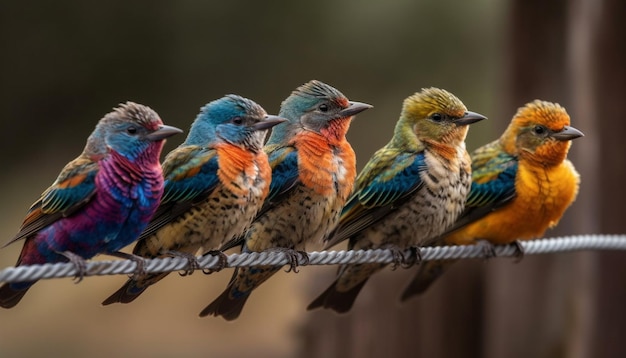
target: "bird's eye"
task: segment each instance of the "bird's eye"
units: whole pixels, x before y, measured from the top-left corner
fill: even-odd
[[[539,125],[537,125],[532,128],[534,129],[532,129],[535,134],[541,136],[546,134],[547,132],[547,128],[543,126]]]
[[[438,113],[435,113],[431,115],[431,119],[436,122],[439,122],[443,120],[444,116],[442,114]]]
[[[236,117],[232,119],[232,123],[236,125],[241,125],[243,123],[243,119],[240,117]]]
[[[135,135],[137,132],[137,128],[133,126],[127,128],[127,133],[132,134],[130,135]]]
[[[321,112],[327,112],[329,109],[328,105],[326,104],[320,104],[318,108]]]

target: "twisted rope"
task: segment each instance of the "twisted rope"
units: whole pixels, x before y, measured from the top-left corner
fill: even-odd
[[[520,242],[525,255],[543,254],[584,250],[626,250],[626,235],[581,235],[551,238]],[[394,261],[394,252],[388,249],[377,249],[373,250],[353,250],[310,252],[308,265],[328,265],[366,263],[390,263]],[[20,282],[54,278],[73,277],[77,275],[76,267],[70,262],[5,268],[0,271],[0,282]],[[419,247],[422,260],[483,258],[487,257],[484,245],[464,245],[460,246]],[[268,252],[232,254],[228,256],[228,263],[226,267],[241,267],[265,265],[283,266],[290,262],[283,252],[269,251]],[[116,275],[135,273],[137,263],[129,260],[112,260],[87,262],[85,276]],[[188,259],[181,257],[169,257],[146,260],[145,267],[146,273],[180,271],[188,268]],[[515,244],[495,246],[495,257],[513,257],[519,253]],[[199,269],[210,269],[218,266],[219,257],[207,255],[198,257]],[[404,254],[408,257],[412,253],[408,249]],[[302,257],[298,254],[300,263]]]

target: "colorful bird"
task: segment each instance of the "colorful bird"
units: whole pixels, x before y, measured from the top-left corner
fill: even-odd
[[[304,250],[306,242],[318,242],[325,238],[328,232],[336,223],[340,212],[352,188],[356,173],[355,154],[345,137],[353,116],[373,106],[362,103],[350,101],[338,90],[315,79],[299,87],[282,103],[279,115],[289,119],[289,123],[278,128],[273,132],[265,149],[269,156],[272,169],[272,181],[269,195],[262,209],[244,236],[243,252],[258,252],[266,250],[277,250],[285,252],[294,259],[294,250]],[[252,291],[279,270],[279,266],[261,266],[237,269],[224,292],[201,312],[200,316],[214,315],[223,317],[227,320],[233,320],[237,318]],[[297,263],[297,259],[292,264],[293,269]]]
[[[164,125],[155,111],[143,105],[127,102],[102,118],[90,136],[81,155],[66,165],[56,180],[31,207],[18,233],[6,245],[22,239],[26,239],[16,265],[26,265],[72,261],[82,277],[84,273],[84,260],[101,253],[129,258],[128,254],[117,251],[136,240],[155,212],[163,192],[163,179],[159,157],[166,138],[183,131],[177,128]],[[0,306],[6,308],[15,306],[35,282],[5,283],[0,289]]]
[[[576,198],[580,179],[571,162],[566,158],[572,139],[583,136],[582,132],[570,126],[570,118],[565,109],[557,104],[536,100],[519,109],[508,127],[499,139],[476,150],[472,155],[473,182],[466,204],[466,209],[455,224],[438,240],[440,244],[472,244],[482,239],[492,244],[506,244],[521,240],[527,240],[541,237],[547,229],[555,226],[565,211]],[[403,301],[426,290],[455,260],[425,262],[401,296]]]
[[[186,141],[166,156],[164,163],[165,191],[159,208],[132,252],[137,255],[150,258],[170,256],[183,256],[190,260],[190,273],[196,267],[195,254],[200,249],[211,252],[221,246],[224,241],[243,234],[259,210],[269,191],[271,171],[263,145],[268,129],[287,120],[268,115],[262,107],[253,101],[236,95],[228,95],[205,105],[193,123]],[[117,302],[130,303],[151,285],[168,276],[166,272],[131,277],[122,287],[102,303],[106,305]]]
[[[374,154],[358,177],[352,194],[341,214],[340,222],[327,239],[326,248],[349,238],[348,249],[365,249],[389,248],[398,253],[407,248],[427,244],[453,223],[464,208],[465,199],[470,187],[470,158],[465,149],[465,140],[469,124],[485,119],[482,115],[468,111],[459,99],[445,90],[434,88],[427,88],[405,99],[401,114],[390,142]],[[360,290],[372,274],[383,269],[387,264],[346,264],[339,268],[338,276],[332,285],[308,306],[309,310],[320,307],[332,309],[339,313],[346,312],[351,308]]]

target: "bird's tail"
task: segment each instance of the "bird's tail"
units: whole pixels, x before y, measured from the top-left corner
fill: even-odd
[[[0,287],[0,307],[6,308],[8,309],[13,307],[18,304],[29,289],[36,281],[32,282],[18,283],[6,283]]]
[[[251,292],[241,293],[237,295],[233,295],[233,290],[230,285],[229,285],[220,296],[218,296],[215,300],[202,310],[199,316],[203,317],[211,315],[216,316],[222,316],[225,320],[230,321],[237,319],[241,313],[244,306]]]
[[[360,291],[367,281],[367,278],[347,291],[339,291],[337,288],[338,279],[317,298],[307,306],[307,310],[312,310],[318,308],[322,308],[331,309],[338,313],[344,313],[349,311],[353,305]]]
[[[386,264],[375,263],[371,264],[364,264],[344,265],[339,267],[337,278],[330,287],[326,290],[307,307],[307,310],[312,310],[320,307],[334,310],[338,313],[344,313],[349,311],[353,305],[360,291],[371,276],[388,265]]]
[[[280,270],[280,266],[252,266],[254,267],[236,268],[227,287],[222,294],[206,307],[201,312],[199,316],[204,317],[209,315],[220,316],[229,321],[234,320],[239,317],[244,306],[252,291]]]
[[[434,260],[432,261],[428,261],[421,264],[416,274],[404,290],[401,296],[401,301],[403,302],[414,296],[422,294],[430,287],[432,283],[442,275],[451,265],[458,260]]]
[[[159,273],[143,276],[138,279],[130,278],[122,287],[102,302],[102,305],[109,305],[115,303],[129,303],[133,301],[149,287],[167,276],[170,273]]]

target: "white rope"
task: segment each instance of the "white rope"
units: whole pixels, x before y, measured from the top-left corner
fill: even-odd
[[[542,254],[583,250],[626,250],[626,235],[582,235],[574,236],[551,238],[520,242],[525,255]],[[377,249],[375,250],[324,251],[308,253],[310,261],[305,265],[330,265],[358,263],[390,263],[394,261],[393,252],[387,249]],[[78,273],[72,262],[51,264],[11,267],[0,270],[0,282],[20,282],[54,278],[73,277]],[[461,246],[420,247],[422,261],[442,259],[486,258],[485,247],[480,245],[465,245]],[[240,267],[264,265],[285,265],[290,262],[284,253],[275,251],[270,252],[229,254],[227,267]],[[128,260],[114,260],[110,261],[91,261],[86,264],[85,276],[132,274],[136,269],[136,262]],[[188,259],[181,257],[146,259],[145,269],[146,273],[153,273],[185,270],[188,266]],[[495,245],[495,257],[513,257],[518,253],[516,245]],[[199,269],[209,269],[216,267],[219,261],[217,256],[206,255],[198,257]],[[411,253],[407,249],[405,256]]]

